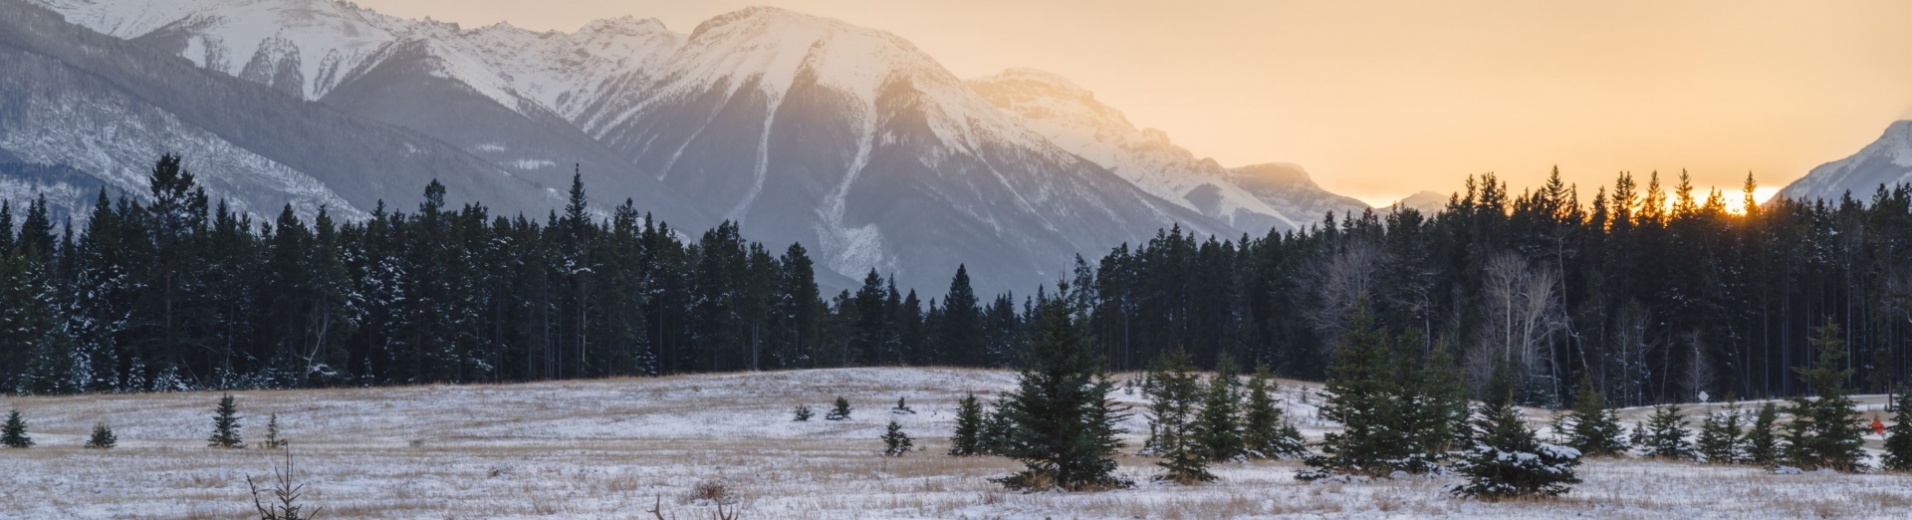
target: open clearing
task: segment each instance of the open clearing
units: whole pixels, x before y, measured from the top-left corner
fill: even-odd
[[[699,485],[721,484],[749,519],[976,519],[1434,517],[1499,518],[1912,518],[1912,477],[1899,475],[1777,474],[1752,468],[1625,460],[1594,460],[1581,467],[1582,484],[1558,500],[1487,503],[1449,498],[1444,492],[1458,477],[1419,477],[1359,483],[1301,483],[1292,478],[1300,463],[1277,461],[1219,465],[1220,482],[1192,488],[1149,482],[1156,458],[1123,456],[1121,471],[1139,482],[1135,489],[1098,493],[1005,493],[988,480],[1018,467],[1006,459],[945,457],[957,400],[970,391],[986,397],[1014,386],[1015,375],[1006,371],[892,368],[823,370],[501,385],[236,392],[247,441],[261,440],[267,413],[277,413],[311,504],[324,507],[323,518],[648,518],[653,502],[678,519],[710,518],[714,503],[692,496]],[[0,451],[0,518],[247,518],[251,510],[245,477],[266,478],[276,458],[272,449],[223,450],[204,447],[217,392],[8,398],[1,404],[25,412],[36,448]],[[1283,405],[1311,438],[1326,428],[1301,395],[1315,386],[1283,381]],[[881,457],[878,434],[895,417],[923,450],[900,458]],[[121,447],[108,451],[80,449],[94,423],[103,421],[115,428]],[[857,409],[849,422],[824,421],[821,416],[836,395],[846,396]],[[1126,425],[1133,433],[1145,430],[1138,394],[1118,390],[1118,399],[1136,406]],[[805,403],[819,414],[809,422],[792,422],[791,408]],[[907,397],[915,415],[890,413],[898,397]],[[1549,417],[1528,409],[1529,418],[1539,425]],[[1878,397],[1860,399],[1875,411]],[[1129,452],[1142,438],[1130,433]]]

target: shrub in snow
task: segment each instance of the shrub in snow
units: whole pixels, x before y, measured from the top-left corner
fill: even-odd
[[[9,448],[30,448],[35,444],[26,432],[26,424],[21,413],[16,409],[12,409],[4,426],[0,428],[0,445]]]
[[[1861,468],[1863,431],[1855,404],[1846,393],[1845,382],[1854,371],[1849,368],[1842,369],[1846,354],[1838,325],[1829,321],[1826,325],[1819,327],[1810,342],[1818,354],[1818,361],[1812,367],[1794,367],[1795,371],[1818,398],[1794,397],[1790,409],[1793,419],[1787,429],[1785,456],[1791,464],[1805,470],[1830,469],[1842,472],[1852,472]]]
[[[1113,385],[1105,373],[1102,360],[1088,341],[1086,323],[1076,318],[1075,299],[1066,282],[1060,282],[1054,296],[1039,298],[1034,312],[1038,317],[1016,390],[1009,395],[1001,411],[1009,423],[1005,454],[1023,463],[1025,470],[995,481],[1010,489],[1037,490],[1056,488],[1075,492],[1128,487],[1133,483],[1114,474],[1117,462],[1111,457],[1122,445],[1117,435],[1123,432],[1116,424],[1125,416],[1108,401]]]
[[[1266,365],[1258,367],[1246,385],[1247,404],[1243,414],[1243,438],[1247,456],[1251,458],[1278,458],[1305,454],[1305,443],[1297,429],[1286,420],[1273,398],[1274,383]]]
[[[982,436],[985,427],[982,407],[972,392],[960,401],[956,419],[956,424],[951,441],[950,456],[970,456],[987,454]]]
[[[813,417],[813,411],[806,405],[797,405],[794,409],[793,413],[795,422],[803,422],[807,421]]]
[[[214,418],[215,426],[214,433],[208,438],[210,447],[231,448],[242,448],[244,445],[239,432],[240,426],[239,418],[236,414],[236,408],[233,396],[225,393],[216,409]]]
[[[1661,405],[1655,407],[1643,437],[1642,448],[1646,457],[1673,460],[1690,460],[1695,458],[1696,454],[1687,438],[1691,432],[1686,428],[1687,423],[1678,405]]]
[[[115,447],[117,442],[116,436],[109,427],[102,423],[96,425],[84,447],[91,449],[110,449]]]
[[[1902,393],[1896,403],[1897,412],[1894,424],[1888,428],[1887,438],[1884,444],[1883,466],[1886,470],[1903,472],[1912,471],[1912,393]]]
[[[1572,469],[1580,463],[1581,452],[1572,448],[1539,442],[1533,430],[1526,426],[1511,401],[1511,391],[1501,391],[1509,386],[1505,383],[1492,384],[1489,397],[1476,424],[1477,442],[1455,466],[1468,478],[1468,482],[1449,489],[1454,495],[1492,500],[1528,496],[1555,496],[1569,491],[1569,485],[1580,482]],[[1496,370],[1496,380],[1504,380],[1504,370]]]
[[[886,432],[881,437],[886,447],[883,454],[887,456],[901,456],[914,448],[912,439],[904,432],[898,422],[891,420],[888,425]]]
[[[915,414],[916,412],[906,404],[905,398],[900,397],[896,405],[891,411],[894,414],[900,415],[907,414]]]
[[[825,420],[838,421],[850,419],[852,409],[849,403],[845,398],[838,396],[835,401],[833,408],[825,416]]]
[[[1578,450],[1585,456],[1594,457],[1620,455],[1628,450],[1624,439],[1625,429],[1619,423],[1617,413],[1608,406],[1603,394],[1594,388],[1590,379],[1583,376],[1576,394],[1573,410],[1564,418],[1572,424],[1566,431],[1566,444]]]

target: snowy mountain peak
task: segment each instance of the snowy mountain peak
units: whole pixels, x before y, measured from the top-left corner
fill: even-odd
[[[654,18],[645,18],[641,19],[634,16],[627,15],[623,17],[593,20],[584,25],[577,33],[581,34],[604,35],[639,36],[668,32],[666,26],[660,21]]]
[[[1880,138],[1866,146],[1852,156],[1816,167],[1804,177],[1785,187],[1779,195],[1787,198],[1836,200],[1848,193],[1861,200],[1869,200],[1872,194],[1882,185],[1889,187],[1912,182],[1912,120],[1902,120],[1890,124]]]
[[[714,17],[696,27],[675,60],[681,64],[674,75],[702,86],[729,79],[733,89],[754,78],[758,89],[772,96],[780,96],[794,84],[800,74],[807,74],[817,83],[864,100],[874,100],[877,90],[894,75],[905,75],[920,82],[956,84],[954,77],[911,43],[886,32],[854,26],[841,21],[770,7],[754,7]]]

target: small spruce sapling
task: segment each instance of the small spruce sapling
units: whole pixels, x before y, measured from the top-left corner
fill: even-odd
[[[883,454],[892,457],[900,456],[914,449],[913,441],[907,434],[903,432],[900,424],[893,419],[888,424],[886,432],[881,437],[886,447]]]
[[[1882,461],[1885,470],[1901,472],[1912,472],[1912,392],[1899,394],[1896,406],[1895,423],[1888,428]]]
[[[1654,411],[1649,420],[1648,430],[1645,434],[1645,443],[1642,447],[1645,451],[1645,457],[1674,460],[1690,460],[1695,458],[1695,454],[1687,438],[1690,432],[1687,428],[1687,421],[1682,414],[1679,405],[1664,405],[1654,407]]]
[[[210,447],[229,448],[244,448],[240,433],[240,419],[236,413],[236,407],[233,396],[224,393],[216,409],[214,418],[215,426],[213,434],[208,439]]]
[[[1593,457],[1613,456],[1625,453],[1627,449],[1624,438],[1625,428],[1619,424],[1617,413],[1608,406],[1603,394],[1594,388],[1590,379],[1583,377],[1576,393],[1574,407],[1568,417],[1572,422],[1566,439],[1567,445],[1581,451],[1584,456]]]
[[[1245,387],[1248,401],[1243,416],[1243,432],[1247,455],[1252,458],[1277,458],[1305,454],[1305,443],[1297,429],[1286,420],[1271,394],[1275,392],[1275,384],[1266,365],[1260,365]]]
[[[1469,479],[1467,483],[1455,486],[1449,490],[1453,495],[1491,500],[1528,496],[1556,496],[1570,491],[1568,485],[1580,482],[1572,469],[1580,463],[1580,452],[1572,448],[1539,442],[1534,431],[1525,424],[1512,403],[1511,383],[1503,362],[1496,369],[1478,419],[1474,425],[1477,440],[1473,448],[1467,451],[1455,467]]]
[[[84,447],[91,449],[111,449],[117,446],[117,437],[105,423],[100,423],[95,425],[89,438]]]
[[[982,407],[972,392],[960,401],[956,419],[956,424],[951,441],[950,456],[972,456],[986,454],[983,437],[985,427]]]
[[[1810,366],[1794,367],[1795,373],[1806,382],[1814,397],[1798,396],[1791,398],[1793,420],[1788,426],[1786,457],[1792,465],[1804,470],[1828,468],[1843,472],[1852,472],[1861,469],[1863,433],[1854,401],[1848,396],[1845,381],[1853,374],[1853,369],[1845,367],[1846,351],[1839,326],[1829,319],[1827,324],[1817,328],[1809,342],[1818,354],[1816,362]]]
[[[844,397],[838,396],[835,401],[832,409],[826,413],[825,420],[837,421],[849,420],[852,410],[850,403]]]
[[[793,413],[795,422],[805,422],[811,419],[814,415],[811,409],[806,405],[800,405],[795,406]]]
[[[35,443],[26,432],[26,424],[21,413],[16,408],[9,412],[8,418],[4,426],[0,428],[0,445],[9,448],[31,448]]]
[[[1196,416],[1194,441],[1200,446],[1201,456],[1212,462],[1230,461],[1242,457],[1245,452],[1239,410],[1240,400],[1237,389],[1237,377],[1232,359],[1224,352],[1217,363],[1217,373],[1209,380],[1200,411]]]
[[[1178,348],[1157,360],[1152,377],[1152,389],[1148,393],[1151,401],[1149,407],[1151,429],[1154,433],[1151,449],[1163,458],[1157,464],[1166,470],[1165,474],[1153,478],[1158,481],[1168,481],[1186,485],[1216,480],[1215,476],[1207,468],[1210,461],[1199,443],[1195,408],[1203,393],[1198,377],[1194,373],[1185,350]]]
[[[1703,423],[1696,445],[1699,454],[1705,462],[1717,464],[1735,464],[1741,459],[1740,446],[1742,431],[1740,420],[1740,407],[1736,404],[1730,406],[1727,410],[1709,413]]]
[[[1781,454],[1778,435],[1774,429],[1778,414],[1778,406],[1772,402],[1766,402],[1760,408],[1744,435],[1742,455],[1742,462],[1767,467],[1774,466],[1779,460]]]
[[[266,436],[262,447],[268,449],[275,449],[287,447],[288,441],[280,437],[276,412],[269,415]]]

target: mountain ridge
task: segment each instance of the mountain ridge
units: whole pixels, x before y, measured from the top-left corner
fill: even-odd
[[[1022,289],[1063,276],[1073,257],[1147,239],[1156,229],[1176,225],[1201,233],[1233,237],[1309,225],[1323,212],[1367,207],[1304,183],[1261,183],[1175,146],[1161,132],[1128,126],[1112,142],[1073,140],[993,101],[908,41],[891,33],[779,8],[747,8],[708,19],[686,34],[672,31],[656,20],[625,17],[593,21],[574,31],[529,31],[504,23],[475,28],[385,15],[349,3],[326,0],[12,0],[47,6],[75,23],[302,100],[417,133],[490,164],[482,167],[540,188],[544,203],[554,201],[576,164],[592,194],[615,202],[630,196],[682,229],[699,229],[733,219],[755,240],[809,245],[825,270],[855,280],[871,269],[893,273],[907,286],[941,288],[957,264],[968,263],[983,292]],[[1100,154],[1068,143],[1081,141],[1119,152],[1132,143],[1134,154]],[[1087,92],[1057,75],[1043,80]],[[511,204],[500,209],[535,209],[537,204]]]

